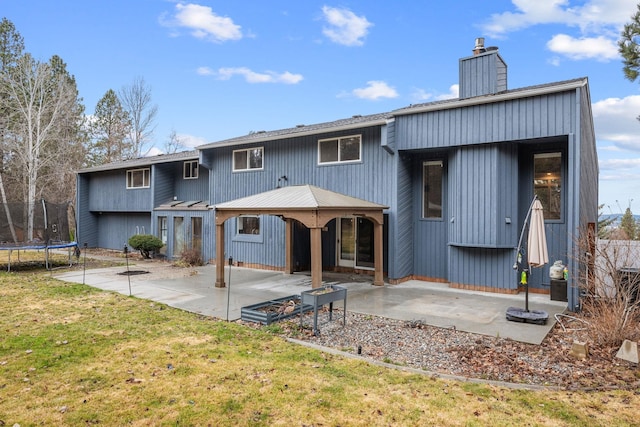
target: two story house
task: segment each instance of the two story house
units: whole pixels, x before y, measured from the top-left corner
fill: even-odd
[[[312,268],[313,239],[321,239],[321,269],[356,271],[383,271],[390,284],[412,279],[446,282],[450,287],[506,293],[518,293],[518,277],[513,268],[520,233],[534,194],[540,199],[544,208],[549,257],[569,263],[572,278],[577,278],[582,270],[580,238],[593,235],[597,221],[598,169],[588,79],[583,78],[516,89],[507,88],[507,66],[497,49],[477,43],[472,55],[459,60],[459,98],[410,106],[388,112],[252,134],[204,145],[191,152],[125,161],[82,170],[78,174],[78,235],[80,244],[118,249],[135,233],[155,234],[164,240],[166,257],[177,257],[184,249],[197,249],[210,261],[232,257],[242,265],[287,271]],[[381,222],[353,207],[339,212],[312,230],[285,212],[295,207],[296,200],[285,200],[280,213],[254,204],[262,193],[304,186],[311,192],[332,192],[380,207]],[[529,287],[540,292],[548,291],[548,267],[533,270]],[[578,309],[580,295],[570,279],[568,289],[569,309]],[[233,206],[235,214],[216,226],[216,205],[219,213]],[[383,254],[376,259],[376,244]]]

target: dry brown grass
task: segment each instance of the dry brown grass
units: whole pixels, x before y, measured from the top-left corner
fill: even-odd
[[[581,264],[587,266],[579,279],[583,314],[588,323],[587,328],[589,340],[599,346],[614,348],[619,347],[625,339],[636,341],[640,340],[640,294],[638,290],[640,286],[640,274],[627,273],[623,272],[625,267],[637,265],[636,257],[640,255],[640,246],[635,247],[635,242],[628,240],[610,240],[601,242],[593,255],[585,256]]]

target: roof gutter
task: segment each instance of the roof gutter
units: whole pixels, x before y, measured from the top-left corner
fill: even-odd
[[[294,138],[319,134],[323,133],[345,131],[362,128],[362,127],[379,126],[387,124],[388,118],[380,119],[347,124],[334,127],[330,127],[277,135],[271,135],[270,137],[268,132],[262,137],[255,137],[250,140],[238,141],[219,142],[196,147],[199,150],[222,147],[243,145],[278,140]]]
[[[546,87],[526,89],[503,93],[479,97],[468,98],[448,103],[441,103],[429,104],[413,108],[411,107],[404,109],[391,112],[394,117],[427,112],[438,111],[448,109],[461,108],[491,103],[506,101],[528,97],[538,96],[573,90],[586,86],[588,80],[584,78],[580,80],[568,82],[557,85]]]

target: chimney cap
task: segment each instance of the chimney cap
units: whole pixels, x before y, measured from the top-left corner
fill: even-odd
[[[485,41],[484,37],[479,37],[475,39],[475,46],[473,50],[473,55],[478,55],[485,52],[486,50],[484,46]]]

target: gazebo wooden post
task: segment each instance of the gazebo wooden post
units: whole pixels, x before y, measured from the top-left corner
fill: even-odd
[[[225,288],[224,275],[225,260],[224,253],[224,242],[225,238],[224,233],[224,222],[216,223],[216,278],[215,287],[220,288]]]
[[[293,219],[287,218],[285,222],[285,274],[292,274],[293,272]]]
[[[374,224],[374,264],[375,269],[373,285],[380,286],[384,286],[383,271],[383,223],[375,221]]]
[[[311,266],[312,288],[318,288],[322,286],[322,228],[317,226],[310,229],[311,245]]]

